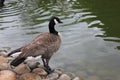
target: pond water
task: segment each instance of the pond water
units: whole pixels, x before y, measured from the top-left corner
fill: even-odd
[[[0,8],[0,49],[6,49],[10,48],[8,52],[28,43],[39,34],[42,32],[46,32],[48,31],[48,27],[49,20],[51,16],[57,16],[63,21],[63,25],[57,25],[56,28],[62,35],[62,45],[59,51],[52,58],[50,62],[50,65],[54,68],[61,68],[65,71],[72,73],[85,79],[89,78],[91,76],[96,76],[98,77],[94,80],[120,80],[120,26],[120,1],[118,0],[115,1],[111,0],[108,1],[106,0],[56,0],[6,0],[5,5],[4,7]]]

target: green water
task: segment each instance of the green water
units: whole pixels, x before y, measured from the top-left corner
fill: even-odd
[[[94,80],[120,80],[120,62],[119,64],[120,58],[120,5],[120,1],[118,0],[115,1],[111,0],[78,0],[43,0],[6,0],[5,5],[4,7],[0,8],[0,49],[12,48],[8,51],[8,52],[28,43],[40,33],[42,32],[46,32],[48,31],[48,27],[49,20],[51,16],[58,16],[64,23],[61,25],[57,25],[56,28],[62,35],[62,45],[60,49],[52,58],[50,64],[53,68],[62,68],[64,71],[69,72],[76,75],[81,77],[87,80],[90,76],[94,76],[98,77]]]

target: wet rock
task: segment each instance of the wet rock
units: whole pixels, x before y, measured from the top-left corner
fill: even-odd
[[[47,72],[42,68],[37,68],[33,70],[33,72],[41,76],[46,76],[47,74]]]
[[[10,56],[11,57],[7,57],[8,63],[9,63],[15,59],[16,58],[14,58]]]
[[[17,77],[15,73],[9,70],[3,70],[1,71],[0,72],[0,80],[17,80]]]
[[[59,76],[57,73],[52,73],[48,75],[47,78],[51,80],[57,80]]]
[[[11,48],[9,47],[2,47],[2,50],[6,51],[4,52],[10,51]]]
[[[56,73],[60,76],[62,73],[63,72],[59,69],[55,69],[54,73],[55,72]]]
[[[62,74],[58,80],[71,80],[71,77],[66,74]]]
[[[18,74],[22,74],[27,73],[31,71],[29,67],[25,64],[21,64],[19,65],[16,67],[15,67],[14,71]]]
[[[75,76],[75,74],[71,72],[69,72],[65,73],[72,78],[76,77]]]
[[[22,75],[19,77],[19,80],[41,80],[41,77],[38,75],[34,73],[26,73]]]
[[[5,50],[0,50],[0,56],[2,56],[6,57],[7,55],[7,51]]]
[[[72,80],[83,80],[78,77],[76,77]]]

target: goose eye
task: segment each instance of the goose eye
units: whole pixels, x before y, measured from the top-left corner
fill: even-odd
[[[58,22],[55,18],[54,20],[55,24],[58,24]]]

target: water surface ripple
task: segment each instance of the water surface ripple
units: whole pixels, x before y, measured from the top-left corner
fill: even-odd
[[[114,8],[110,9],[109,8],[112,2],[110,1],[109,0],[109,4],[105,5],[106,1],[101,0],[104,3],[102,3],[98,1],[90,0],[83,1],[85,0],[9,0],[11,1],[6,1],[5,6],[1,8],[0,9],[0,49],[5,49],[12,48],[9,51],[13,50],[19,47],[28,43],[40,33],[43,32],[47,32],[48,30],[48,25],[50,17],[54,16],[58,16],[63,22],[63,24],[56,25],[56,29],[62,34],[62,45],[61,49],[57,52],[59,54],[55,54],[51,60],[51,66],[54,68],[58,67],[64,69],[65,71],[72,72],[79,76],[84,78],[88,78],[90,76],[96,76],[102,80],[107,80],[105,79],[114,80],[119,80],[120,68],[119,70],[120,65],[119,63],[120,57],[119,52],[120,54],[120,45],[119,24],[117,24],[117,20],[120,20],[120,17],[116,17],[115,13],[107,13],[112,11],[116,12],[118,9],[115,8],[118,7],[118,6],[113,6]],[[112,17],[113,21],[109,21]],[[115,3],[117,4],[117,2],[113,2]],[[103,5],[103,7],[100,6]],[[117,12],[120,13],[120,11]]]

